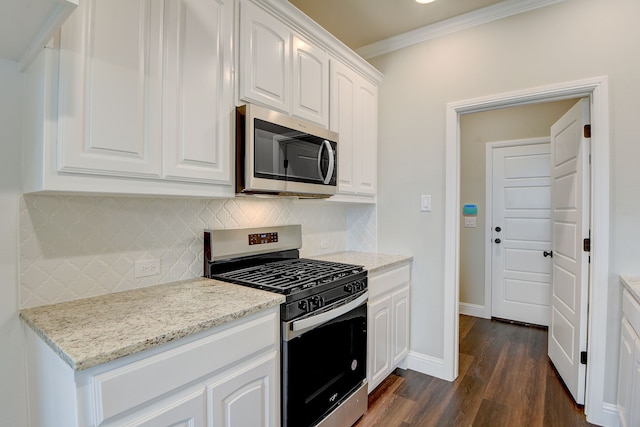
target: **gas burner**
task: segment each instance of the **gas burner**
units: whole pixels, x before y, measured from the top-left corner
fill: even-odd
[[[330,284],[345,278],[362,273],[365,269],[360,266],[311,259],[300,258],[275,262],[210,275],[210,277],[239,284],[258,288],[288,295],[294,292]]]

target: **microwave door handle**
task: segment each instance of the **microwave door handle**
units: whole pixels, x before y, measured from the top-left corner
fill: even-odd
[[[317,155],[318,172],[321,179],[325,185],[329,184],[333,175],[335,166],[335,154],[328,139],[324,141],[321,145]],[[322,168],[322,151],[325,146],[328,150],[329,156],[329,165],[327,175],[323,177]]]

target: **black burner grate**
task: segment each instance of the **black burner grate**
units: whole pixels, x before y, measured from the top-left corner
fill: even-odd
[[[362,272],[364,268],[360,266],[317,260],[301,258],[297,259],[274,262],[213,275],[210,277],[235,283],[254,287],[284,294],[288,294],[295,290],[311,288]]]

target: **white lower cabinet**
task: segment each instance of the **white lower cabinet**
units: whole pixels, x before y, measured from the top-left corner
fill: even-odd
[[[205,390],[199,390],[184,397],[178,399],[161,407],[157,411],[152,411],[144,416],[126,425],[132,426],[146,427],[159,426],[202,426],[206,425],[206,397]]]
[[[254,315],[211,330],[82,371],[74,371],[41,339],[28,328],[27,335],[29,394],[32,425],[81,427],[88,426],[208,426],[213,427],[280,426],[279,345],[279,318],[276,307],[258,315]]]
[[[368,365],[367,369],[368,391],[372,391],[397,367],[402,365],[409,351],[410,315],[410,265],[406,264],[397,268],[369,277],[368,285],[369,291],[368,314]]]
[[[640,305],[626,289],[623,293],[621,334],[619,362],[617,406],[622,427],[640,426]]]
[[[250,426],[262,426],[273,425],[268,418],[273,415],[276,397],[270,393],[270,389],[274,386],[273,382],[277,380],[277,359],[274,352],[239,368],[235,369],[209,386],[210,406],[212,419],[210,424],[214,427]]]

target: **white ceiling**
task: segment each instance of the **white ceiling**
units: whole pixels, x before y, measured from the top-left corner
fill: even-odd
[[[353,50],[415,29],[420,28],[479,9],[505,1],[503,0],[436,0],[432,3],[426,4],[419,4],[412,0],[288,0],[294,5],[314,20]]]

